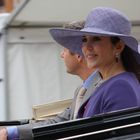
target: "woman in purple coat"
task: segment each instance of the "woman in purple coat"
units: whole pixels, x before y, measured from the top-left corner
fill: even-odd
[[[81,52],[81,45],[82,47],[82,51],[86,59],[88,67],[98,69],[102,77],[103,81],[96,85],[96,89],[93,93],[89,99],[80,109],[78,117],[80,118],[85,117],[90,117],[95,115],[118,110],[134,107],[140,107],[140,55],[138,52],[138,42],[135,38],[131,36],[131,24],[127,17],[120,12],[111,8],[99,7],[92,10],[89,14],[87,18],[85,23],[85,27],[80,31],[61,29],[52,29],[51,33],[55,40],[62,45],[76,52]],[[75,42],[79,48],[74,48]]]

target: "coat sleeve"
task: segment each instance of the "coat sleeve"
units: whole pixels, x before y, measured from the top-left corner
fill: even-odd
[[[46,125],[53,124],[61,122],[70,120],[71,107],[68,108],[63,111],[63,112],[59,114],[55,117],[54,118],[43,121],[33,122],[25,125],[17,126],[19,134],[19,139],[23,140],[21,139],[31,140],[33,139],[33,135],[32,130],[34,127],[44,126]]]
[[[78,92],[81,86],[79,86],[75,91],[73,100],[71,106],[67,108],[61,113],[56,116],[56,117],[42,121],[34,122],[28,123],[30,124],[22,125],[17,127],[18,129],[19,134],[19,138],[22,140],[22,139],[31,140],[33,139],[33,136],[32,129],[35,127],[43,126],[57,123],[71,120],[72,118],[73,120],[73,112],[75,107],[75,103]]]
[[[118,81],[120,82],[117,82],[113,84],[107,89],[105,95],[104,93],[103,102],[103,112],[108,112],[116,110],[126,109],[127,108],[136,107],[138,105],[137,100],[137,95],[135,93],[134,88],[131,87],[127,82],[123,81]]]

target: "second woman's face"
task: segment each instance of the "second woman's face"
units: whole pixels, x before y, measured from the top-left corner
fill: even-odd
[[[87,62],[89,68],[99,68],[99,69],[103,67],[105,67],[112,64],[113,62],[114,64],[115,58],[115,48],[112,44],[110,38],[111,37],[103,37],[83,36],[82,43],[83,41],[83,44],[82,51],[84,55]]]

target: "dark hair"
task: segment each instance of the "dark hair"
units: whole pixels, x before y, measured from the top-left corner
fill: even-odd
[[[122,53],[121,54],[121,58],[124,68],[125,66],[126,71],[131,72],[133,72],[136,76],[139,82],[140,82],[140,63],[139,65],[135,57],[133,52],[132,51],[129,47],[125,45],[125,47]],[[116,37],[111,37],[111,41],[114,46],[118,41],[120,41],[120,38]]]
[[[0,0],[0,7],[4,6],[4,2],[5,4],[4,0]]]
[[[82,30],[80,29],[84,28],[85,22],[84,20],[80,21],[75,21],[68,23],[64,24],[64,28],[67,29]],[[69,49],[69,51],[71,55],[75,55],[76,54]]]
[[[84,29],[85,21],[83,20],[81,21],[75,21],[68,23],[67,22],[64,26],[64,28],[68,29],[81,30],[83,27]]]

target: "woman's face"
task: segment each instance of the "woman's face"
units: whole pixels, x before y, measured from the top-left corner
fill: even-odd
[[[86,60],[89,68],[99,68],[99,69],[103,67],[105,67],[109,65],[110,65],[115,62],[116,49],[115,48],[111,42],[110,37],[105,37],[101,36],[103,37],[89,36],[83,36],[83,40],[82,38],[83,45],[82,50]]]

